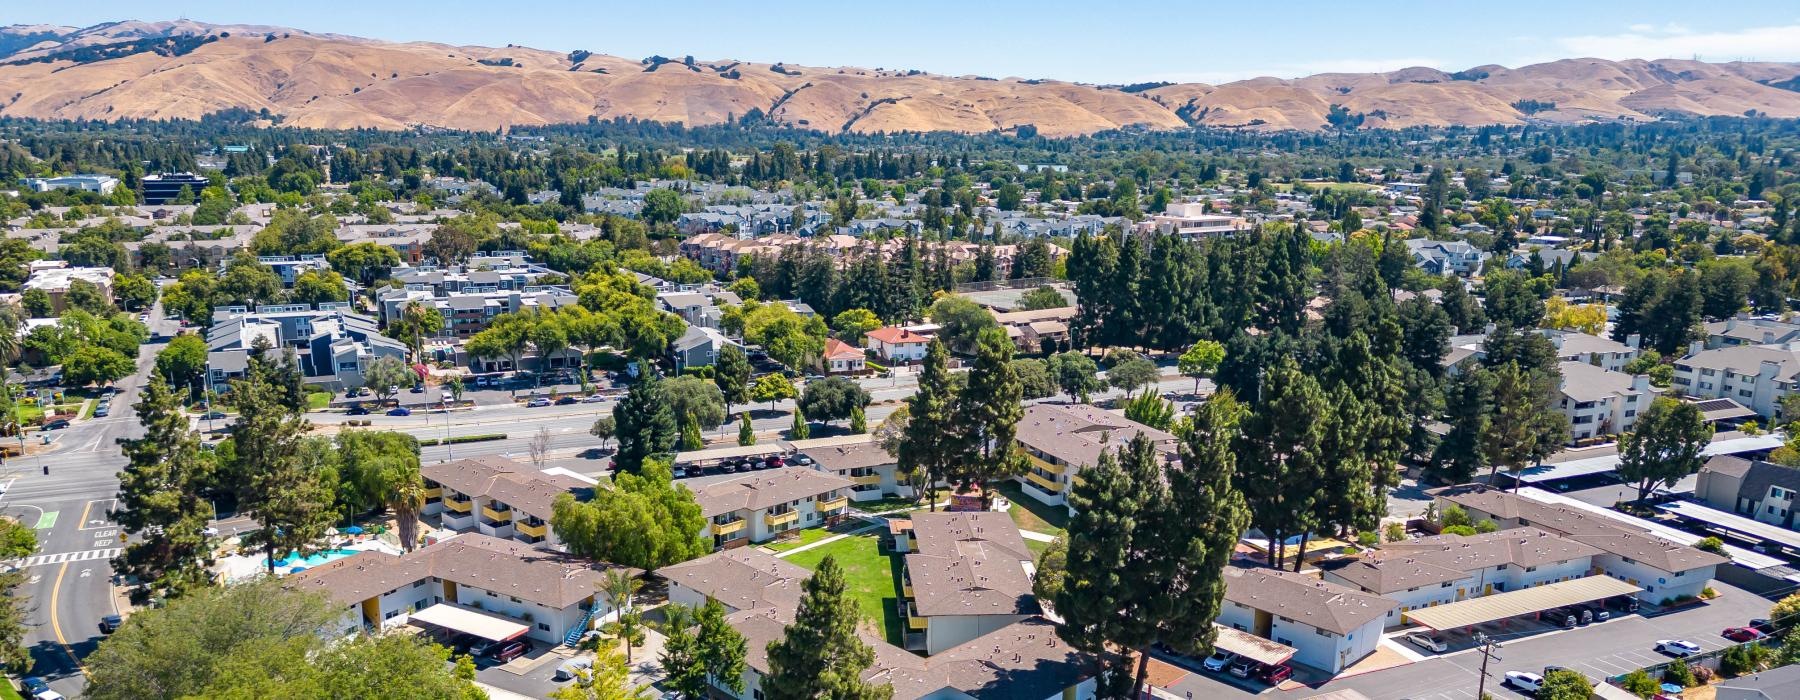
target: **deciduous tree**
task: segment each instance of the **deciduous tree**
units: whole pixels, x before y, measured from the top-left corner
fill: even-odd
[[[1620,436],[1619,445],[1620,463],[1618,469],[1620,477],[1635,483],[1640,501],[1648,497],[1650,491],[1660,485],[1671,486],[1684,477],[1697,472],[1702,463],[1701,453],[1711,441],[1713,430],[1704,420],[1694,404],[1667,397],[1658,397],[1638,416],[1632,430]]]

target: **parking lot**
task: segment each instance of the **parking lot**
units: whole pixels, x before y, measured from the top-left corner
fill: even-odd
[[[1516,619],[1506,628],[1484,625],[1482,630],[1502,642],[1488,669],[1487,692],[1499,698],[1522,698],[1523,694],[1499,686],[1505,671],[1543,672],[1544,667],[1554,665],[1574,669],[1597,681],[1639,668],[1665,663],[1673,658],[1653,650],[1658,639],[1685,639],[1710,652],[1733,644],[1719,632],[1767,615],[1772,601],[1716,581],[1711,584],[1722,596],[1704,604],[1648,617],[1630,614],[1568,630]],[[1193,672],[1164,688],[1178,697],[1209,698],[1249,697],[1260,694],[1303,699],[1324,690],[1354,689],[1374,700],[1475,700],[1482,658],[1467,639],[1452,643],[1451,651],[1434,655],[1398,638],[1407,630],[1395,630],[1385,635],[1383,646],[1414,659],[1411,663],[1355,675],[1348,675],[1324,684],[1278,691],[1209,673]]]

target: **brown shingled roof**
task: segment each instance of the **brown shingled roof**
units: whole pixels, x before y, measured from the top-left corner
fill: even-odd
[[[1224,571],[1227,585],[1225,599],[1338,634],[1348,634],[1369,621],[1381,618],[1400,604],[1391,600],[1299,574],[1271,569],[1227,567]]]
[[[641,571],[536,548],[519,542],[470,532],[400,556],[368,551],[308,569],[284,579],[284,585],[296,590],[323,590],[339,603],[352,604],[433,577],[561,609],[595,594],[606,571],[624,569],[640,575]]]
[[[425,465],[419,470],[424,478],[466,495],[490,498],[507,504],[520,511],[544,520],[550,519],[555,498],[562,493],[591,488],[590,484],[566,475],[547,473],[507,458],[498,456],[486,456]]]
[[[695,497],[706,517],[744,509],[757,510],[853,486],[850,481],[837,475],[802,467],[783,467],[773,470],[749,474],[734,479],[706,484],[695,491]]]

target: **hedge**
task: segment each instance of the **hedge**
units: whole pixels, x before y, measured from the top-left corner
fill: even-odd
[[[504,434],[482,434],[476,435],[454,436],[445,441],[437,438],[422,440],[418,443],[422,446],[437,446],[447,444],[459,444],[486,441],[505,440],[508,436]]]

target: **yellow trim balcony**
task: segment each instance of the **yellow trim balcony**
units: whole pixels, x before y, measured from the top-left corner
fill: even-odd
[[[1063,486],[1055,480],[1043,476],[1034,471],[1026,474],[1027,479],[1051,493],[1061,493]]]
[[[882,478],[880,474],[873,474],[865,476],[851,476],[847,477],[852,484],[859,485],[880,485]]]
[[[821,512],[831,511],[843,508],[847,505],[848,501],[847,496],[841,496],[835,499],[827,501],[820,501],[816,503],[816,509]]]
[[[424,490],[423,498],[429,499],[430,498],[440,498],[444,495],[442,486]]]
[[[728,523],[720,524],[715,522],[712,525],[714,535],[725,535],[735,533],[744,529],[747,525],[747,520],[740,519]]]
[[[922,617],[917,614],[916,606],[909,601],[906,606],[907,620],[908,627],[913,630],[926,630],[928,626],[928,620]]]
[[[1027,458],[1032,465],[1050,473],[1061,474],[1066,472],[1065,466],[1052,463],[1044,459],[1032,454],[1026,453]]]
[[[473,502],[469,500],[455,500],[447,498],[442,501],[446,509],[452,510],[461,513],[469,513],[473,507]]]
[[[791,510],[787,512],[778,514],[772,513],[766,513],[764,517],[765,524],[770,527],[777,527],[786,524],[796,522],[800,513],[796,510]]]
[[[483,516],[490,520],[501,523],[510,522],[513,514],[511,510],[501,511],[494,510],[489,506],[484,505],[481,510]]]
[[[547,524],[537,525],[531,525],[523,521],[515,522],[515,527],[518,532],[527,536],[538,537],[546,537],[548,528]]]

